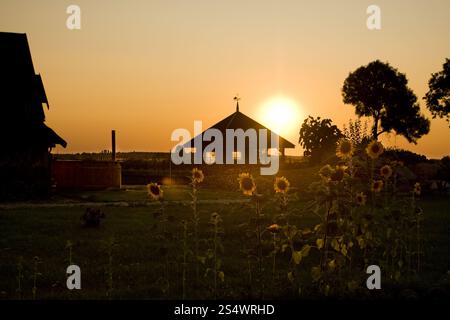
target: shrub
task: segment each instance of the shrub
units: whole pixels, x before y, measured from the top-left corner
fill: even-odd
[[[91,208],[87,208],[85,212],[81,217],[82,222],[84,227],[93,227],[97,228],[100,227],[101,219],[105,219],[105,214],[99,209]]]
[[[389,148],[385,150],[384,157],[387,159],[392,160],[401,161],[406,165],[412,165],[417,164],[423,162],[427,162],[427,158],[423,155],[420,155],[410,151],[401,149],[393,148]]]

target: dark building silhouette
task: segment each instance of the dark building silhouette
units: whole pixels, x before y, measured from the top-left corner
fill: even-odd
[[[0,32],[0,140],[0,199],[40,197],[47,194],[51,185],[50,171],[51,161],[50,150],[58,144],[66,147],[67,143],[50,128],[44,124],[45,120],[44,105],[49,108],[48,101],[41,76],[35,72],[26,34]]]
[[[295,148],[295,145],[284,138],[274,133],[274,134],[278,139],[278,146],[271,146],[271,137],[272,131],[266,127],[244,114],[239,109],[239,98],[235,97],[236,103],[236,111],[227,117],[212,126],[206,130],[202,132],[202,138],[206,131],[213,129],[217,129],[222,133],[223,139],[223,161],[226,162],[227,153],[226,144],[232,141],[227,141],[226,134],[226,129],[231,129],[236,130],[241,129],[245,132],[249,129],[255,129],[257,133],[261,129],[267,130],[267,133],[265,145],[267,146],[267,150],[260,150],[260,144],[259,135],[257,135],[257,145],[250,145],[249,139],[245,139],[244,149],[240,150],[235,137],[232,159],[233,157],[237,163],[238,158],[245,158],[245,163],[249,164],[249,155],[256,150],[256,154],[267,153],[269,149],[277,149],[282,158],[285,154],[285,149],[290,148]],[[184,149],[195,148],[194,138],[183,145]],[[212,142],[209,141],[202,141],[202,150]],[[216,159],[211,159],[212,163]]]

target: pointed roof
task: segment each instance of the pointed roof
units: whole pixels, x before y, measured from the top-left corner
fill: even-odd
[[[2,102],[0,104],[0,111],[3,117],[0,126],[0,137],[7,136],[6,142],[19,148],[25,144],[36,145],[42,145],[46,147],[53,147],[58,144],[66,147],[67,143],[54,131],[45,125],[45,116],[43,104],[49,107],[48,101],[43,83],[40,74],[36,74],[34,68],[31,53],[26,34],[4,32],[0,32],[0,89]]]
[[[260,129],[266,129],[269,143],[270,145],[270,138],[272,131],[266,127],[243,113],[239,111],[239,99],[237,99],[236,112],[235,112],[222,120],[218,122],[206,130],[202,132],[202,136],[208,129],[217,129],[221,131],[225,138],[226,129],[235,129],[233,130],[241,129],[245,131],[252,128],[258,131]],[[290,148],[295,148],[295,145],[286,139],[280,136],[274,132],[275,135],[279,137],[279,149]],[[184,147],[188,148],[193,146],[194,138],[184,144]]]

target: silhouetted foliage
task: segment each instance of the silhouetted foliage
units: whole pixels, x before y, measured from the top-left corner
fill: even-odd
[[[362,122],[360,118],[353,120],[349,118],[348,125],[344,124],[343,127],[343,133],[345,137],[351,141],[354,145],[358,147],[369,142],[371,138],[370,133],[368,127],[367,121]]]
[[[443,70],[439,72],[432,74],[429,83],[429,90],[425,96],[426,103],[428,108],[431,112],[434,118],[438,117],[441,118],[445,118],[450,124],[450,59],[446,59],[446,61],[443,66]]]
[[[301,125],[299,141],[300,145],[304,148],[304,156],[310,156],[312,162],[320,162],[327,151],[335,152],[337,142],[343,135],[339,128],[335,125],[332,125],[332,119],[321,119],[320,117],[314,118],[310,115]]]
[[[438,171],[437,178],[446,181],[450,183],[450,156],[446,156],[442,158],[440,162],[440,167]]]
[[[365,66],[360,67],[349,75],[346,79],[342,89],[343,99],[344,103],[354,105],[357,116],[371,116],[375,120],[372,129],[372,135],[373,139],[377,139],[380,134],[387,132],[394,131],[398,134],[403,136],[410,142],[416,143],[418,139],[429,132],[430,121],[420,113],[420,107],[417,101],[417,97],[407,85],[406,75],[399,72],[387,63],[376,60]]]
[[[105,218],[105,216],[104,212],[99,209],[91,208],[87,208],[85,212],[81,217],[82,222],[84,227],[93,227],[97,228],[100,226],[101,220]]]
[[[393,148],[387,148],[384,153],[386,158],[390,160],[394,160],[403,162],[406,165],[412,165],[427,161],[427,160],[426,156],[415,153],[408,150]]]

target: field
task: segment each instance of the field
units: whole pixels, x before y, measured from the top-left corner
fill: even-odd
[[[220,298],[231,299],[262,298],[321,298],[307,277],[312,264],[307,260],[295,268],[306,271],[298,279],[298,287],[290,286],[287,276],[291,254],[279,252],[274,270],[270,232],[263,233],[262,262],[264,271],[262,276],[257,280],[257,261],[249,257],[248,251],[255,245],[256,238],[245,227],[254,214],[253,204],[238,191],[226,191],[210,188],[200,188],[198,193],[199,235],[199,252],[205,254],[213,245],[214,229],[210,222],[212,213],[217,212],[222,218],[220,237],[223,249],[217,253],[221,260],[220,269],[224,276],[219,282],[212,274],[213,267],[207,262],[200,264],[200,276],[196,281],[196,263],[192,256],[193,237],[191,228],[184,234],[182,220],[190,221],[192,217],[189,186],[167,186],[163,188],[165,198],[164,211],[168,218],[165,234],[161,238],[161,221],[159,216],[160,204],[147,202],[146,189],[142,186],[126,186],[120,191],[71,192],[60,196],[50,205],[21,203],[2,207],[0,214],[0,299],[104,299],[108,298],[121,299],[197,299]],[[424,252],[421,272],[398,283],[382,277],[382,290],[356,292],[352,297],[367,298],[418,297],[448,294],[450,258],[450,202],[448,197],[427,197],[420,200],[425,216],[423,224]],[[300,212],[292,222],[302,229],[313,228],[319,221],[318,217],[304,209],[307,205],[307,199],[299,197],[289,204]],[[99,228],[82,228],[80,217],[90,205],[100,209],[107,215]],[[66,269],[70,261],[81,267],[82,289],[70,291],[66,288]],[[267,227],[273,223],[277,210],[277,204],[268,197],[262,203],[261,225]],[[318,254],[317,250],[311,249],[311,259]],[[349,297],[344,294],[335,294],[340,297]],[[262,294],[261,283],[265,283]]]

